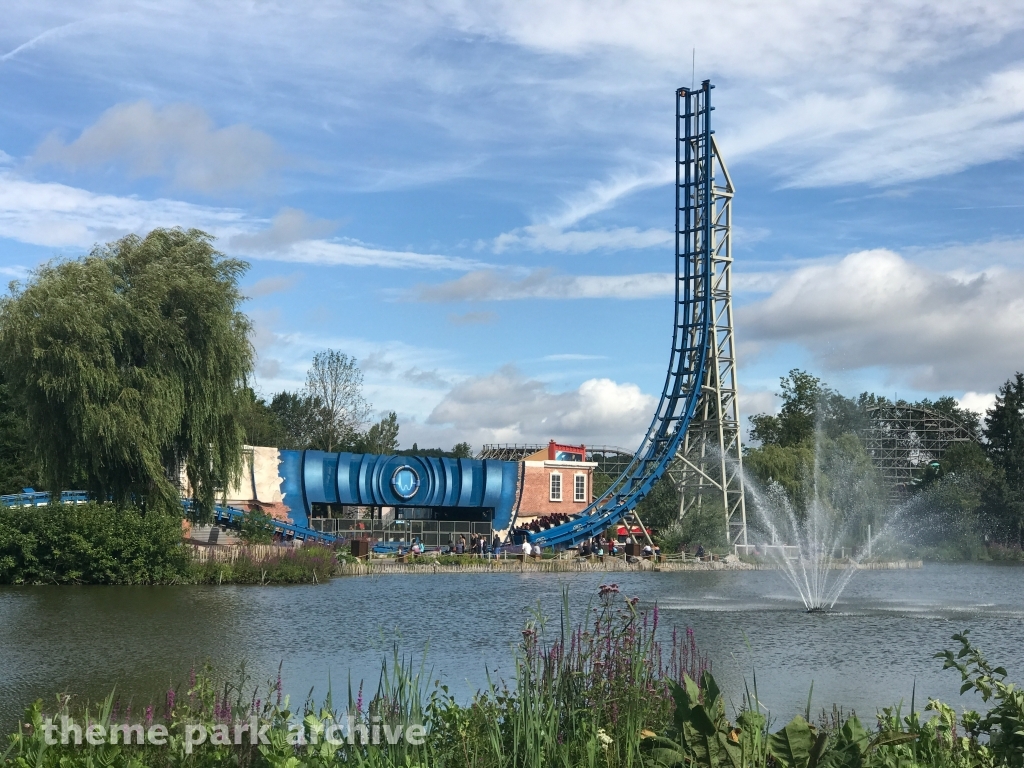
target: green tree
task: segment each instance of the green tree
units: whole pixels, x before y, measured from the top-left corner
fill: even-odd
[[[242,394],[243,405],[241,415],[246,444],[256,446],[279,447],[291,447],[284,445],[287,441],[286,431],[281,419],[269,404],[262,398],[258,397],[251,387],[245,387]]]
[[[355,358],[329,348],[315,354],[307,373],[306,385],[303,394],[308,400],[312,418],[309,432],[311,447],[328,452],[352,449],[369,415],[370,406],[362,396],[363,377]]]
[[[794,368],[788,375],[780,379],[782,406],[779,415],[760,414],[749,417],[752,425],[751,438],[763,444],[771,444],[785,446],[793,446],[812,438],[814,433],[820,404],[826,390],[819,379],[808,373]]]
[[[253,364],[249,319],[241,312],[238,281],[248,265],[216,252],[210,236],[198,230],[156,229],[143,238],[132,235],[95,249],[83,259],[51,262],[37,269],[24,286],[13,282],[10,295],[0,300],[0,359],[13,395],[23,407],[43,478],[51,492],[62,489],[81,476],[98,499],[178,510],[177,471],[184,465],[201,516],[212,510],[215,488],[224,487],[241,466],[243,386]]]
[[[357,450],[360,452],[381,455],[393,454],[398,448],[399,425],[396,413],[392,411],[377,423],[371,426],[364,435],[359,438]]]
[[[916,503],[906,509],[912,523],[913,538],[921,544],[940,547],[936,553],[940,558],[973,559],[984,551],[982,535],[986,527],[999,527],[989,525],[983,514],[984,501],[998,473],[981,446],[973,441],[954,443],[944,451],[941,461],[933,462],[925,472],[919,485]]]
[[[449,455],[454,458],[473,458],[472,446],[467,442],[461,442],[454,445]]]
[[[280,424],[283,431],[281,441],[278,447],[296,450],[301,450],[311,447],[313,423],[313,411],[312,402],[301,394],[286,391],[282,391],[274,395],[269,406],[270,411],[274,414]]]
[[[984,432],[987,443],[987,452],[997,470],[996,480],[987,491],[987,506],[1005,538],[1016,541],[1018,546],[1024,546],[1024,374],[1018,372],[1001,387],[997,395],[995,405],[987,411]]]
[[[773,483],[778,483],[797,508],[804,509],[813,474],[814,462],[814,450],[812,444],[804,443],[794,446],[783,446],[772,443],[767,443],[758,448],[749,449],[743,459],[745,472],[763,487],[767,487]]]
[[[0,372],[0,494],[20,493],[25,486],[41,489],[35,462],[27,432],[27,427],[22,409],[17,407],[10,393],[7,385]]]

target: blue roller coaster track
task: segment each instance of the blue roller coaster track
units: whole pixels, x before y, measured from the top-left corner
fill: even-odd
[[[533,544],[558,547],[571,546],[599,534],[631,512],[650,491],[674,457],[695,413],[708,360],[712,304],[710,279],[711,271],[713,180],[716,150],[710,126],[710,81],[704,81],[699,89],[680,88],[677,92],[676,131],[676,181],[675,314],[671,354],[666,380],[660,402],[646,436],[627,467],[609,488],[576,517],[546,530],[526,533],[525,537]]]

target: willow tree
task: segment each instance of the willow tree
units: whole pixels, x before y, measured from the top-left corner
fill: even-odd
[[[155,229],[143,238],[131,235],[95,249],[83,259],[54,261],[37,269],[24,284],[11,283],[10,295],[0,299],[0,358],[10,390],[24,408],[28,427],[47,487],[56,491],[83,480],[98,498],[150,508],[180,509],[177,478],[184,466],[200,518],[210,513],[216,492],[240,471],[246,379],[253,365],[249,320],[241,311],[238,281],[248,265],[217,252],[206,232],[177,229]]]

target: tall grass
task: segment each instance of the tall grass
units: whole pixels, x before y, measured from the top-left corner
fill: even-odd
[[[316,583],[328,580],[337,573],[338,562],[333,550],[324,546],[281,547],[259,546],[240,546],[232,549],[230,558],[194,558],[183,580],[197,584],[253,584],[257,585],[274,584]]]

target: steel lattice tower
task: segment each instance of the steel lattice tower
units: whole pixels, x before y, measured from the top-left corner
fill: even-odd
[[[691,226],[710,243],[711,265],[710,277],[711,297],[708,360],[696,412],[669,472],[680,494],[680,518],[714,499],[719,501],[724,511],[727,538],[730,546],[747,544],[746,514],[742,470],[741,430],[737,391],[736,355],[731,294],[731,204],[734,193],[733,183],[708,125],[711,110],[709,81],[704,81],[699,91],[682,88],[677,91],[677,237],[682,235],[679,213],[685,209],[696,211],[698,220],[692,223],[682,222],[683,229]],[[687,196],[701,195],[704,189],[711,189],[710,199],[687,200]],[[700,143],[709,140],[711,152],[701,151]],[[688,179],[690,173],[697,173],[697,179]]]

